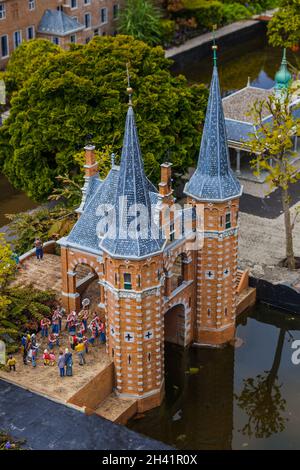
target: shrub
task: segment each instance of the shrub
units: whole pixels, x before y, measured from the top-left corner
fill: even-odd
[[[176,24],[174,20],[166,19],[162,19],[161,22],[162,33],[164,41],[167,43],[171,42],[174,36]]]
[[[248,8],[240,3],[227,3],[223,5],[223,19],[224,23],[233,23],[231,22],[242,20],[251,16],[251,13]]]
[[[216,0],[211,1],[205,0],[184,0],[182,1],[184,9],[190,12],[193,12],[193,16],[195,16],[198,24],[198,27],[202,27],[206,29],[211,29],[214,24],[220,25],[222,23],[223,13],[223,5],[220,1]]]

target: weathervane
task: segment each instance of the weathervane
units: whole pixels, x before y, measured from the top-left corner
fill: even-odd
[[[212,30],[213,38],[213,44],[212,48],[213,52],[213,58],[214,66],[217,66],[217,52],[218,46],[216,44],[216,35],[215,33],[217,29],[217,24],[213,25],[213,32]]]
[[[127,78],[127,84],[128,84],[127,88],[127,92],[129,96],[129,101],[128,105],[131,106],[132,106],[132,96],[133,90],[130,84],[130,80],[129,67],[129,63],[126,64]]]

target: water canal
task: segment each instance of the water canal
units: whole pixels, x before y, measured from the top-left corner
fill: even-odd
[[[259,303],[253,310],[239,318],[237,330],[237,347],[229,346],[223,349],[206,349],[194,347],[187,350],[171,344],[166,344],[166,397],[162,406],[147,413],[141,419],[132,419],[127,425],[132,429],[181,449],[300,449],[300,413],[299,409],[300,391],[300,365],[294,365],[292,361],[292,344],[294,340],[300,340],[300,318],[272,309]]]

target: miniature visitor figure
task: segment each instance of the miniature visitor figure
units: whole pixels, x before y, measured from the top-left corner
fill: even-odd
[[[85,348],[85,353],[88,354],[88,348],[89,342],[87,337],[85,336],[82,337],[82,338]]]
[[[21,343],[23,347],[23,361],[24,365],[27,365],[27,361],[28,345],[27,335],[25,334],[22,336]]]
[[[99,323],[100,340],[100,343],[105,343],[106,341],[105,328],[104,324],[101,319]]]
[[[43,338],[46,337],[48,337],[49,328],[51,324],[50,320],[47,317],[43,317],[40,323],[41,329],[41,334]]]
[[[7,366],[9,367],[9,371],[16,371],[16,359],[10,354],[7,361]]]
[[[55,346],[59,346],[59,335],[55,333],[50,333],[49,337],[48,346],[51,351],[54,347]]]
[[[65,356],[63,352],[61,350],[59,353],[58,362],[57,362],[60,374],[60,377],[64,377],[65,375]]]
[[[36,339],[36,335],[33,333],[31,336],[30,340],[31,342],[31,346],[35,347],[37,346]]]
[[[78,336],[74,335],[76,334],[71,334],[69,337],[69,342],[72,349],[73,350],[75,350],[76,345],[78,344],[79,340]]]
[[[49,364],[50,366],[54,366],[55,365],[56,357],[53,351],[50,351],[49,354]]]
[[[53,314],[52,317],[52,333],[57,334],[58,334],[60,329],[59,327],[61,316],[58,310],[59,309],[56,309]]]
[[[77,315],[75,311],[73,311],[68,315],[67,320],[67,324],[68,330],[70,334],[75,334],[76,331]]]
[[[62,306],[58,306],[57,311],[58,309],[59,317],[59,331],[62,331],[62,319],[66,312],[64,308]]]
[[[31,349],[31,358],[32,366],[35,367],[36,367],[37,350],[38,350],[37,346],[33,346],[32,344]]]
[[[65,362],[66,372],[66,376],[71,376],[73,375],[72,368],[73,364],[73,360],[72,353],[68,351],[70,350],[67,347],[65,350]]]
[[[43,245],[42,241],[38,238],[36,238],[34,243],[36,251],[36,256],[38,260],[42,260],[43,258]]]
[[[45,366],[49,365],[50,361],[50,357],[49,353],[47,349],[45,349],[43,354],[43,358],[44,364]]]
[[[75,352],[76,351],[79,358],[79,365],[84,365],[86,363],[84,355],[85,355],[85,346],[82,340],[81,339],[75,348]]]

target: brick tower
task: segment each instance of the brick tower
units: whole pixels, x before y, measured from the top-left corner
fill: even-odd
[[[158,197],[157,191],[145,176],[135,121],[134,112],[130,101],[126,122],[120,166],[120,175],[113,205],[115,223],[109,223],[107,232],[104,236],[100,246],[103,252],[105,303],[106,307],[107,351],[115,363],[117,393],[122,397],[137,398],[138,410],[142,411],[158,406],[161,402],[164,390],[163,369],[163,340],[161,316],[163,295],[163,285],[162,281],[163,263],[162,251],[164,242],[157,226],[157,233],[152,235],[153,228],[151,204],[157,205]]]
[[[219,345],[228,341],[234,337],[235,329],[236,295],[236,287],[238,244],[238,220],[239,200],[242,190],[241,186],[230,168],[230,164],[225,125],[216,60],[216,49],[214,49],[214,65],[207,110],[197,168],[195,172],[185,188],[185,193],[188,197],[188,201],[195,206],[201,205],[203,210],[202,226],[204,230],[204,241],[203,246],[197,253],[196,317],[195,334],[195,342],[204,345]]]

